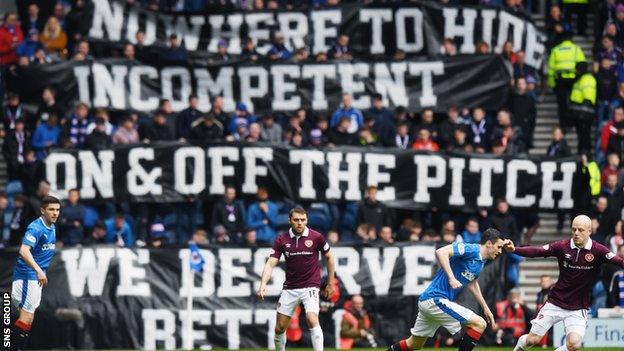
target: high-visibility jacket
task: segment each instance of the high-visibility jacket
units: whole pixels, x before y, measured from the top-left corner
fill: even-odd
[[[555,88],[556,79],[559,77],[569,79],[574,79],[576,76],[576,64],[579,62],[587,61],[586,60],[583,50],[577,45],[570,40],[565,40],[553,48],[550,54],[548,62],[549,67],[548,72],[548,83],[551,88]]]
[[[595,77],[590,73],[586,73],[578,79],[574,84],[571,91],[570,97],[570,101],[574,103],[581,104],[586,100],[591,101],[592,105],[596,105],[597,87],[597,83]]]
[[[587,0],[563,0],[562,3],[565,4],[588,4],[589,1]]]
[[[592,196],[598,196],[601,192],[601,173],[597,163],[594,161],[592,161],[587,164],[586,169],[588,173],[589,177],[589,183],[590,191]]]

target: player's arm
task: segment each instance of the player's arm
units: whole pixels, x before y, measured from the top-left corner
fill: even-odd
[[[606,263],[611,263],[619,266],[624,268],[624,259],[621,257],[613,253],[607,248],[603,246],[601,248],[599,245],[598,249],[599,255],[603,255],[604,258]]]
[[[266,287],[271,277],[272,271],[274,267],[279,263],[279,259],[271,256],[267,260],[264,266],[263,271],[261,277],[261,281],[259,289],[257,293],[258,297],[263,300],[266,293]]]
[[[455,277],[451,269],[450,264],[450,259],[454,254],[452,243],[451,245],[447,245],[436,250],[436,257],[438,264],[443,270],[447,276],[449,281],[450,286],[454,289],[460,288],[462,285]]]
[[[468,286],[468,288],[474,296],[479,304],[482,308],[484,312],[485,318],[492,328],[496,329],[496,325],[494,317],[482,294],[480,287],[477,280],[473,280]]]
[[[327,284],[323,293],[324,293],[325,297],[329,298],[333,295],[334,291],[335,269],[335,265],[333,251],[329,249],[323,256],[326,262],[327,271],[328,275]]]
[[[553,244],[547,244],[541,247],[526,246],[522,247],[515,247],[512,241],[508,241],[504,247],[507,252],[510,253],[512,252],[520,256],[527,257],[548,257],[556,255],[553,249]]]
[[[37,279],[40,286],[46,286],[48,281],[44,272],[35,261],[32,255],[31,250],[31,246],[24,244],[22,244],[19,250],[19,253],[25,263],[35,271],[37,275]]]

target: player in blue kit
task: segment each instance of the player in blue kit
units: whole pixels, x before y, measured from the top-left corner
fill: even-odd
[[[436,257],[440,268],[431,283],[420,297],[418,305],[419,309],[418,316],[409,338],[392,345],[387,351],[405,351],[421,349],[429,337],[433,337],[438,328],[442,326],[452,334],[459,332],[462,326],[466,327],[466,332],[459,344],[459,351],[470,351],[475,347],[486,327],[486,321],[472,311],[454,302],[457,295],[465,285],[471,291],[483,309],[487,322],[494,326],[495,321],[492,313],[482,295],[477,279],[483,268],[486,260],[494,260],[511,241],[500,238],[499,230],[490,228],[485,231],[481,238],[481,244],[454,243],[440,248],[436,250]]]
[[[59,217],[60,209],[60,202],[56,197],[47,196],[41,201],[40,217],[29,224],[23,238],[13,275],[12,294],[12,299],[19,309],[19,317],[14,326],[11,340],[12,350],[22,350],[26,342],[34,317],[34,313],[41,301],[42,287],[47,284],[46,271],[54,255],[56,238],[55,223]]]

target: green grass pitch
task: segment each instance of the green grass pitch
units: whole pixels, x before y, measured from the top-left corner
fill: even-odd
[[[514,347],[476,347],[473,351],[512,351]],[[624,348],[614,347],[612,348],[582,348],[581,351],[622,351]],[[454,348],[426,348],[421,351],[438,351],[442,350],[446,351],[457,350],[455,346]],[[354,351],[384,351],[386,348],[355,348]],[[555,349],[551,347],[547,348],[535,347],[530,350],[537,351],[551,351]],[[286,348],[287,351],[293,350],[300,351],[311,351],[313,348]],[[252,351],[265,350],[267,349],[240,349],[240,351]],[[331,348],[325,348],[324,351],[338,351],[337,349]],[[227,351],[227,349],[215,349],[210,350],[213,351]],[[103,351],[122,351],[120,350],[100,350]],[[200,351],[202,350],[196,349],[194,351]]]

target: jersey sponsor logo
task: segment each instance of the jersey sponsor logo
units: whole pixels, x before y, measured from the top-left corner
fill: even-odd
[[[606,255],[606,257],[609,261],[610,260],[616,256],[614,253],[610,252],[609,251]]]
[[[53,250],[55,249],[55,244],[53,243],[48,243],[43,245],[42,246],[42,251]]]
[[[465,245],[463,243],[459,243],[457,246],[458,252],[461,256],[462,255],[465,253]]]
[[[594,268],[593,266],[581,266],[573,265],[567,262],[568,261],[563,261],[563,264],[564,268],[568,268],[586,270],[590,270]],[[592,256],[592,261],[593,259],[593,254]]]
[[[33,243],[36,243],[36,238],[31,234],[27,234],[25,237],[26,240]]]
[[[469,281],[472,281],[476,278],[475,274],[467,270],[461,273],[461,275]]]
[[[311,240],[306,240],[305,242],[305,246],[309,248],[312,247],[313,243],[313,241]]]
[[[592,262],[594,259],[594,255],[590,253],[589,253],[585,255],[585,258],[587,262]]]

